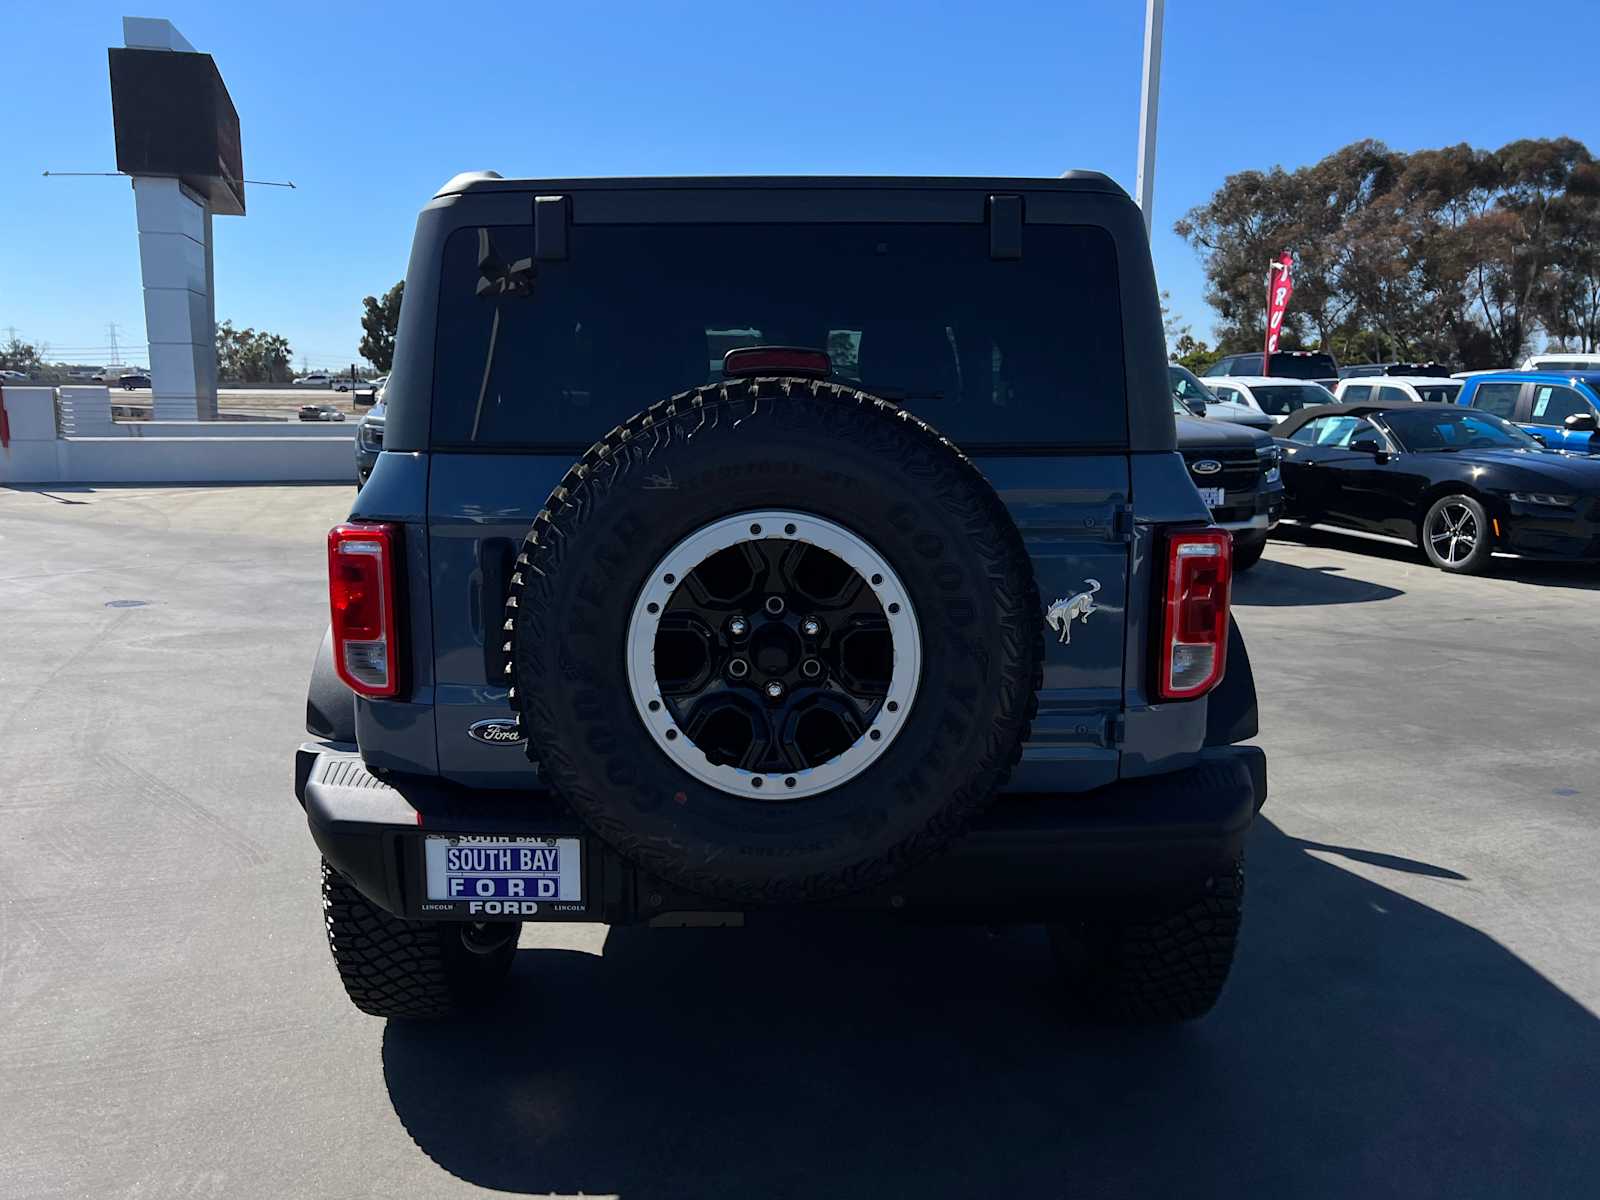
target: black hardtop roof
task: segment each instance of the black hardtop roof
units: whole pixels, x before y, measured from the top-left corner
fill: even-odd
[[[588,190],[759,189],[862,189],[1093,192],[1127,197],[1125,190],[1104,173],[1072,169],[1057,177],[919,176],[703,176],[542,178],[505,178],[492,171],[463,172],[451,178],[436,192],[436,197],[466,193],[503,192],[549,193]]]

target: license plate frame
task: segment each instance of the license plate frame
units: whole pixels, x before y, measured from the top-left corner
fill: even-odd
[[[1202,499],[1209,509],[1215,509],[1225,504],[1225,488],[1199,487],[1199,491]]]
[[[577,837],[536,834],[475,834],[443,833],[425,835],[422,846],[419,909],[430,916],[448,916],[478,921],[500,919],[518,920],[545,914],[583,911],[585,874],[583,840]]]

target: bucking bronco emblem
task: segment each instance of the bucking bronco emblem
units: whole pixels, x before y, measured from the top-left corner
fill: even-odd
[[[1101,588],[1099,581],[1091,578],[1085,580],[1085,589],[1069,598],[1058,599],[1048,607],[1045,619],[1048,626],[1058,634],[1058,641],[1062,644],[1070,643],[1072,622],[1078,619],[1085,623],[1097,607],[1093,597]]]

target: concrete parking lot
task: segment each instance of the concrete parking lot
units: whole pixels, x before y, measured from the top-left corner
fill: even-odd
[[[0,1195],[22,1197],[456,1196],[476,1191],[626,1197],[1581,1196],[1600,1179],[1600,769],[1594,725],[1600,569],[1501,564],[1493,578],[1446,578],[1401,549],[1318,532],[1275,543],[1235,596],[1260,688],[1272,794],[1252,837],[1245,945],[1220,1009],[1204,1023],[1173,1031],[1110,1031],[1062,1024],[1038,931],[665,931],[527,927],[508,1000],[475,1022],[445,1027],[386,1026],[347,1005],[323,944],[314,851],[291,793],[291,750],[302,734],[305,678],[325,621],[323,531],[348,510],[350,488],[0,490]]]

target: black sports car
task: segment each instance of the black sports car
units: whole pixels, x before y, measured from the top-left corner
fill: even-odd
[[[1403,537],[1420,545],[1433,564],[1449,572],[1469,573],[1484,570],[1496,549],[1535,558],[1600,559],[1600,460],[1550,449],[1515,425],[1484,411],[1445,404],[1385,404],[1357,403],[1305,409],[1290,416],[1275,428],[1281,447],[1287,518]]]

